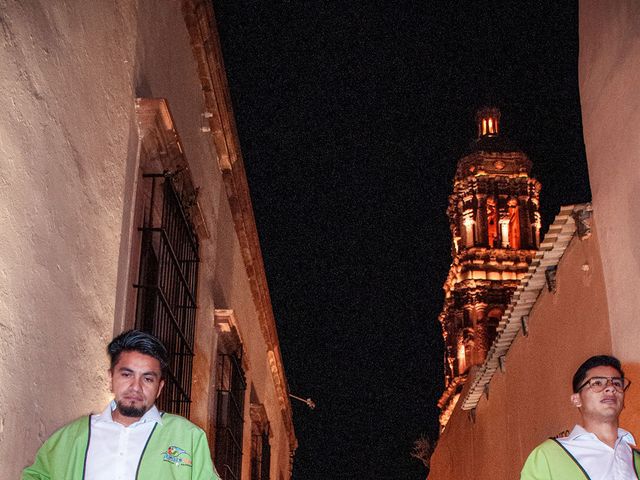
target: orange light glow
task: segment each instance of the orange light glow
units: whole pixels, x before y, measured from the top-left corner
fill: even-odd
[[[459,336],[457,344],[457,354],[458,366],[459,372],[463,372],[466,368],[466,351],[464,343],[462,336]]]
[[[486,108],[477,112],[476,117],[478,128],[478,137],[489,136],[493,136],[498,135],[499,129],[500,111],[496,108]]]
[[[465,246],[470,247],[474,246],[474,226],[475,222],[471,216],[473,212],[469,211],[466,212],[462,222],[464,227],[465,241]]]
[[[488,197],[486,206],[487,214],[487,224],[488,244],[490,248],[494,248],[498,247],[498,218],[496,204],[494,197]]]
[[[520,230],[519,209],[518,205],[513,202],[509,202],[509,243],[511,248],[518,249],[520,248]]]
[[[499,224],[500,224],[501,242],[501,248],[508,248],[509,246],[509,219],[500,219]]]

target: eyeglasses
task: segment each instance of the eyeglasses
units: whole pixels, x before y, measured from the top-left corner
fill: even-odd
[[[603,391],[610,383],[616,391],[620,393],[626,391],[629,387],[631,383],[628,379],[620,377],[592,377],[586,381],[578,388],[576,392],[578,392],[583,388],[588,385],[593,392],[598,393]]]

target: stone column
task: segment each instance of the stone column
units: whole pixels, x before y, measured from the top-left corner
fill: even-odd
[[[487,325],[486,311],[487,307],[487,303],[475,303],[473,310],[473,319],[475,335],[475,346],[473,358],[473,365],[481,365],[485,360],[491,345]]]
[[[477,243],[484,246],[488,246],[487,218],[486,209],[486,195],[482,194],[477,194],[476,228],[477,234]]]

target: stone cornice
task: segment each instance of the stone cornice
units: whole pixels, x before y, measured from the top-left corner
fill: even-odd
[[[182,9],[198,68],[211,134],[218,156],[218,162],[222,175],[245,267],[250,283],[252,295],[258,312],[260,325],[268,350],[268,361],[285,424],[288,432],[290,448],[293,453],[297,447],[297,440],[294,432],[291,407],[288,395],[288,390],[264,267],[246,175],[239,144],[213,8],[210,1],[200,0],[182,0]]]
[[[141,163],[140,167],[144,173],[150,173],[167,174],[173,178],[174,185],[179,193],[186,212],[200,238],[209,238],[209,232],[197,198],[197,190],[194,185],[187,161],[184,157],[183,149],[171,114],[166,100],[162,98],[137,98],[135,102],[135,108],[141,152]]]
[[[486,175],[509,176],[515,176],[528,175],[531,169],[532,164],[527,155],[522,152],[507,152],[485,151],[479,151],[470,154],[464,157],[458,162],[456,174],[456,179],[460,179],[470,177],[476,177]]]

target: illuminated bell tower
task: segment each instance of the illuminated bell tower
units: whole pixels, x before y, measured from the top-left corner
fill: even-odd
[[[500,111],[496,108],[484,108],[476,113],[477,137],[471,146],[471,151],[459,160],[447,211],[452,235],[452,264],[444,286],[445,302],[439,318],[442,325],[445,344],[445,367],[446,389],[438,404],[442,410],[440,421],[444,428],[466,379],[469,367],[483,363],[495,337],[498,324],[515,290],[528,268],[539,245],[540,229],[539,199],[540,183],[530,176],[531,162],[527,155],[511,145],[500,133]]]

